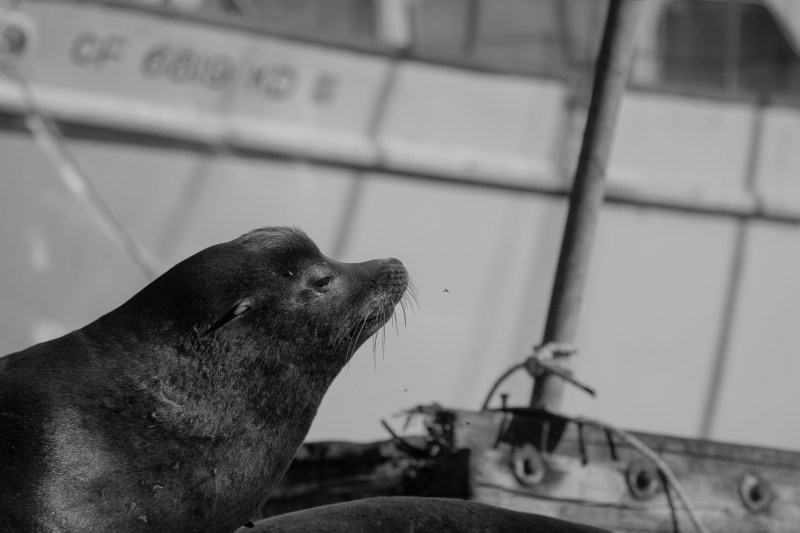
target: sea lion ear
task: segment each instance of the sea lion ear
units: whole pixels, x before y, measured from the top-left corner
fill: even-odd
[[[251,309],[253,305],[253,300],[249,297],[245,297],[222,316],[203,333],[204,336],[212,333],[230,321]]]
[[[252,300],[248,297],[240,301],[232,311],[234,316],[238,316],[248,311],[252,308],[253,304]]]

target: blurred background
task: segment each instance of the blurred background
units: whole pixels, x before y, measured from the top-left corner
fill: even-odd
[[[330,389],[308,439],[378,440],[388,437],[377,421],[422,402],[477,409],[495,378],[541,340],[572,178],[591,90],[592,71],[607,4],[596,0],[2,0],[0,12],[0,353],[10,353],[78,328],[116,307],[170,266],[198,250],[267,224],[301,226],[327,255],[347,262],[392,256],[405,262],[418,289],[420,306],[404,325],[362,348]],[[800,450],[800,427],[792,423],[800,397],[800,149],[800,4],[791,0],[647,0],[639,24],[633,67],[620,114],[577,344],[576,375],[599,391],[596,400],[568,388],[562,410],[603,419],[625,428]],[[527,405],[532,381],[520,374],[503,387],[511,404]]]

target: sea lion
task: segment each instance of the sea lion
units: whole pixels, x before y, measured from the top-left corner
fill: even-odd
[[[326,390],[353,352],[388,321],[406,292],[409,277],[401,262],[393,258],[346,265],[325,257],[303,232],[288,228],[263,228],[204,250],[176,265],[118,308],[79,330],[0,359],[0,531],[75,532],[183,531],[230,532],[251,519],[283,475],[308,430]]]
[[[235,533],[419,533],[425,532],[442,533],[611,533],[606,530],[541,515],[510,510],[471,501],[441,498],[397,497],[379,497],[323,506],[276,516],[258,521],[250,528],[244,526]]]

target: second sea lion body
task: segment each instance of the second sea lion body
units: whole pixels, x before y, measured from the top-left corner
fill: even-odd
[[[242,528],[235,533],[611,533],[606,530],[542,515],[509,510],[481,503],[456,499],[395,496],[397,497],[378,497],[322,506],[272,517],[256,522],[253,528]]]

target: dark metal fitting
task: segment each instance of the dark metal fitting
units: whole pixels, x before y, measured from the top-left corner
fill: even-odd
[[[659,492],[660,480],[658,469],[652,462],[636,459],[629,464],[626,471],[626,481],[629,489],[634,498],[638,500],[647,500],[652,498]]]
[[[769,506],[774,498],[774,493],[769,483],[755,474],[750,473],[746,473],[742,478],[739,484],[739,495],[745,507],[750,511],[754,513],[759,513],[765,511]]]
[[[511,466],[514,476],[521,485],[528,486],[533,486],[542,482],[546,473],[546,466],[541,453],[532,444],[526,443],[520,446],[514,447],[511,453]]]

